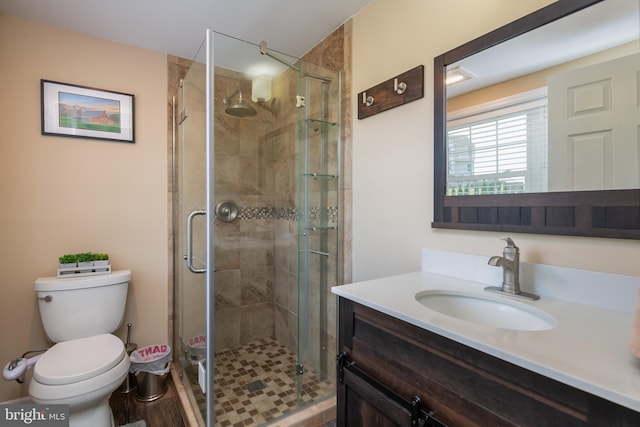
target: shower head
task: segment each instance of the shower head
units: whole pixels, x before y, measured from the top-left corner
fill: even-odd
[[[252,117],[256,115],[257,111],[252,107],[244,103],[242,93],[240,89],[239,89],[230,96],[223,99],[223,103],[229,106],[225,109],[225,113],[235,117]],[[237,93],[238,95],[238,103],[232,104],[231,98]]]
[[[256,115],[257,111],[252,107],[247,105],[241,100],[239,103],[226,108],[225,113],[235,117],[252,117]]]

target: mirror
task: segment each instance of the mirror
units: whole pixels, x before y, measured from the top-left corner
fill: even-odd
[[[640,238],[640,83],[639,2],[635,0],[561,0],[442,55],[434,59],[435,139],[435,209],[433,227],[631,238]]]

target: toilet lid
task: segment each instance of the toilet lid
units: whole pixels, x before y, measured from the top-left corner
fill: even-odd
[[[57,343],[43,354],[34,366],[34,379],[43,384],[58,385],[73,383],[92,378],[109,370],[118,364],[125,355],[124,343],[112,334],[104,334],[95,336]]]

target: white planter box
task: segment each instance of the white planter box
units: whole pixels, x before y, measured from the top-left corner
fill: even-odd
[[[107,270],[110,265],[109,260],[95,260],[97,261],[93,261],[96,273],[97,272],[102,272]]]
[[[59,265],[57,277],[63,277],[65,278],[76,277],[98,275],[111,273],[111,266],[108,261],[97,261],[100,262],[107,262],[106,266],[101,266],[97,269],[94,265],[94,262],[82,263],[78,263],[78,266],[62,267],[62,265]]]
[[[77,263],[66,263],[64,264],[59,264],[58,273],[59,277],[61,269],[63,271],[62,273],[63,275],[74,274],[75,270],[77,267]]]

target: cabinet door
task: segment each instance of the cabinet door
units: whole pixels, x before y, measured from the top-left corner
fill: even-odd
[[[387,427],[391,426],[430,427],[447,427],[436,418],[433,413],[423,406],[420,397],[416,396],[408,397],[400,394],[364,371],[347,359],[347,352],[338,354],[338,391],[337,395],[338,405],[338,425],[352,427],[364,426]]]
[[[345,371],[343,381],[338,388],[339,408],[345,409],[338,413],[337,426],[342,427],[382,427],[411,426],[411,414],[401,406],[386,396],[372,385],[349,371]]]

